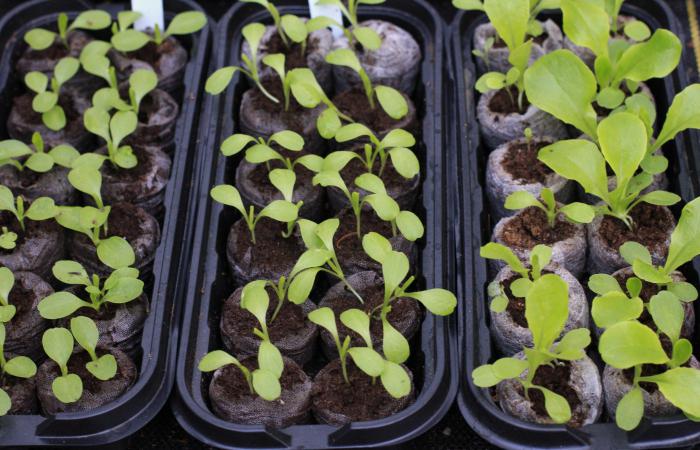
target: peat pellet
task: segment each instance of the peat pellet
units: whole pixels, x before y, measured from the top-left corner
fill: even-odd
[[[67,179],[68,169],[55,165],[50,171],[43,173],[34,172],[27,168],[21,171],[9,164],[0,167],[0,183],[10,189],[15,196],[22,196],[27,200],[32,201],[40,197],[49,197],[53,199],[57,205],[71,205],[76,203],[78,197],[77,192]]]
[[[138,113],[138,121],[136,130],[129,136],[125,139],[125,143],[135,146],[142,147],[148,146],[157,148],[167,154],[172,154],[175,146],[174,138],[179,111],[179,105],[168,92],[160,89],[155,89],[145,96],[140,105]]]
[[[570,405],[572,416],[566,425],[576,428],[596,422],[600,417],[603,410],[603,388],[599,371],[596,365],[587,355],[580,360],[555,362],[550,365],[543,365],[538,368],[532,384],[544,387],[564,397]],[[543,394],[538,389],[529,389],[527,398],[520,382],[514,379],[510,379],[500,382],[496,389],[500,407],[506,412],[512,416],[527,422],[543,424],[553,424],[554,422],[545,411]],[[525,359],[522,352],[513,357],[520,359]],[[521,376],[527,376],[527,369]]]
[[[34,377],[28,378],[19,378],[6,374],[0,375],[0,388],[7,393],[10,398],[11,406],[6,415],[28,415],[37,414],[39,407],[36,392],[36,385]]]
[[[367,27],[374,30],[382,39],[381,46],[376,50],[358,49],[354,43],[350,43],[345,34],[335,39],[332,49],[351,49],[355,51],[361,65],[374,85],[383,85],[392,87],[408,94],[412,94],[415,88],[422,57],[420,46],[409,32],[394,23],[376,19],[360,22],[358,26]],[[357,73],[348,68],[336,65],[332,67],[337,92],[341,92],[351,87],[361,87],[362,83]]]
[[[283,428],[296,424],[302,424],[308,422],[310,418],[312,381],[304,371],[291,359],[283,357],[284,367],[280,381],[282,390],[279,399],[272,401],[268,401],[251,392],[249,385],[239,368],[232,365],[228,365],[216,370],[210,383],[208,393],[213,412],[220,418],[237,424],[254,425],[262,425],[274,428]],[[250,356],[239,361],[251,371],[258,367],[256,357]]]
[[[329,363],[316,375],[312,392],[313,414],[318,422],[338,426],[353,422],[358,422],[381,419],[387,417],[400,411],[412,404],[415,398],[415,387],[413,383],[413,374],[405,365],[401,366],[409,374],[411,381],[411,390],[409,394],[398,399],[393,397],[388,393],[379,380],[374,380],[356,367],[351,358],[347,359],[348,384],[344,379],[340,360],[336,358]]]
[[[20,356],[26,356],[35,361],[41,361],[44,356],[41,340],[41,336],[50,323],[39,314],[38,305],[41,300],[54,292],[52,287],[39,276],[31,272],[18,271],[14,273],[15,282],[9,294],[9,304],[14,305],[16,309],[15,315],[9,322],[5,323],[5,341],[3,349],[6,355]]]
[[[135,383],[138,375],[136,366],[127,354],[117,349],[98,346],[95,353],[99,356],[109,353],[115,357],[117,364],[117,372],[112,379],[104,381],[99,380],[88,371],[85,366],[91,359],[87,352],[83,351],[72,354],[67,364],[69,373],[77,374],[83,381],[83,392],[81,398],[76,402],[66,404],[57,399],[53,393],[52,388],[53,381],[62,374],[60,369],[54,361],[49,359],[39,366],[36,376],[37,395],[39,399],[43,413],[47,415],[53,415],[65,412],[78,412],[92,410],[109,403],[121,396]]]
[[[375,308],[381,308],[384,297],[384,286],[383,279],[374,271],[365,271],[353,275],[347,278],[347,282],[363,298],[364,304],[349,290],[343,281],[338,282],[329,289],[319,303],[319,307],[329,307],[338,318],[342,312],[351,309],[359,309],[367,313],[372,313]],[[420,328],[422,317],[422,312],[420,306],[415,300],[408,298],[398,298],[391,303],[391,309],[386,318],[392,326],[407,339],[411,339]],[[381,349],[383,339],[382,324],[378,310],[370,317],[370,331],[374,348]],[[334,339],[324,328],[321,330],[322,348],[326,356],[330,359],[335,358],[338,354]],[[337,325],[341,343],[347,335],[351,336],[351,346],[362,346],[366,345],[360,336],[337,320]]]
[[[0,226],[9,228],[8,230],[17,234],[16,247],[10,250],[0,249],[0,265],[7,267],[14,272],[21,271],[32,272],[45,280],[53,280],[52,269],[55,262],[63,258],[65,254],[65,232],[54,220],[36,221],[25,219],[25,228],[23,229],[10,211],[1,211],[0,216]],[[26,203],[25,208],[30,207]]]

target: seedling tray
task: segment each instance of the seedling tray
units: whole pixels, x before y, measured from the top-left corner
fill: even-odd
[[[146,290],[150,300],[150,310],[143,330],[141,359],[136,361],[140,374],[135,384],[122,396],[101,408],[81,413],[64,413],[48,417],[38,415],[0,416],[0,441],[3,446],[96,446],[121,441],[148,423],[165,404],[174,381],[175,345],[177,338],[176,320],[179,305],[178,272],[183,254],[183,236],[187,234],[186,222],[187,210],[193,179],[192,167],[195,153],[196,126],[203,80],[202,70],[210,45],[210,29],[207,25],[199,33],[179,39],[190,53],[184,79],[184,90],[178,99],[181,109],[177,125],[171,177],[167,186],[164,203],[165,214],[161,224],[161,241],[154,260],[152,277]],[[33,0],[17,6],[0,19],[0,48],[4,48],[0,61],[0,96],[9,102],[20,88],[22,82],[13,71],[14,63],[26,46],[22,37],[30,28],[55,26],[58,13],[65,12],[72,18],[87,8],[103,7],[116,17],[116,12],[128,6],[126,2],[97,5],[75,0]],[[181,12],[200,8],[193,0],[165,0],[166,20]],[[7,138],[6,121],[10,112],[7,106],[0,110],[0,139]]]
[[[210,411],[207,392],[209,381],[197,368],[198,361],[210,350],[223,348],[219,338],[220,305],[235,289],[228,272],[225,255],[225,242],[232,223],[239,217],[238,213],[215,202],[209,196],[210,187],[225,182],[233,184],[237,159],[224,157],[219,150],[220,142],[238,129],[238,104],[243,93],[250,85],[246,79],[236,75],[228,89],[218,97],[206,96],[206,114],[212,119],[199,130],[203,143],[199,152],[201,165],[196,217],[197,226],[193,243],[192,268],[188,284],[176,379],[176,394],[172,404],[176,418],[191,435],[210,445],[227,448],[364,448],[397,444],[419,435],[436,423],[449,409],[455,395],[454,373],[456,366],[450,364],[450,319],[426,315],[419,336],[412,341],[412,354],[408,364],[414,372],[418,396],[414,404],[397,414],[381,420],[349,424],[340,428],[316,424],[294,426],[279,430],[252,425],[237,425],[218,418]],[[422,47],[423,57],[418,85],[414,97],[422,124],[417,152],[421,160],[422,192],[414,211],[424,220],[426,235],[420,242],[420,262],[417,268],[423,286],[451,288],[452,250],[454,246],[448,220],[446,161],[447,154],[442,131],[443,23],[434,10],[423,0],[389,0],[384,5],[361,7],[361,19],[378,18],[393,22],[411,32]],[[257,5],[240,3],[231,8],[218,24],[213,69],[238,63],[242,39],[240,29],[249,22],[270,23],[269,15]],[[305,1],[275,1],[282,14],[309,15]]]
[[[654,448],[690,445],[700,440],[700,427],[683,416],[650,419],[646,418],[636,430],[627,433],[618,428],[606,414],[595,424],[578,429],[555,425],[538,425],[518,420],[503,412],[491,398],[487,390],[475,386],[470,382],[472,369],[498,358],[488,327],[488,300],[486,288],[489,281],[486,261],[479,256],[479,248],[489,241],[495,221],[488,212],[484,176],[488,150],[481,146],[475,108],[478,93],[473,88],[476,78],[472,50],[472,36],[476,26],[488,20],[483,13],[460,12],[450,26],[449,51],[453,65],[452,87],[455,97],[456,148],[455,165],[458,187],[455,191],[459,212],[457,239],[458,283],[462,301],[458,313],[460,364],[458,405],[466,421],[478,434],[499,447],[512,448],[580,449],[585,448]],[[668,175],[672,190],[682,196],[684,204],[698,196],[697,157],[697,135],[685,132],[663,147],[670,163]],[[660,1],[630,0],[624,3],[622,13],[635,16],[654,28],[666,28],[681,36],[680,24],[667,5]],[[659,114],[657,125],[662,123],[673,96],[688,84],[682,59],[675,74],[663,80],[653,80],[648,83],[655,97]],[[697,283],[700,266],[697,259],[692,267],[684,267],[684,272],[689,281]],[[596,341],[588,349],[588,355],[596,355]],[[671,210],[679,217],[682,204]],[[561,22],[561,16],[551,15],[554,20]],[[587,275],[580,281],[587,282]]]

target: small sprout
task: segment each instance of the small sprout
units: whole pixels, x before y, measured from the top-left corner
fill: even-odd
[[[80,63],[77,58],[69,57],[63,57],[56,65],[54,69],[53,76],[50,80],[44,73],[35,71],[28,73],[25,77],[24,81],[27,87],[35,93],[32,103],[33,110],[42,115],[42,120],[45,126],[54,131],[62,130],[66,124],[66,116],[62,107],[58,104],[61,87],[76,74],[80,67]]]
[[[125,239],[118,237],[111,237],[102,241],[97,250],[97,256],[101,262],[112,269],[111,273],[103,282],[97,274],[90,276],[80,263],[69,260],[62,260],[55,263],[52,269],[54,276],[63,283],[76,286],[84,286],[84,290],[88,295],[90,301],[85,301],[73,293],[66,291],[56,292],[44,298],[38,305],[38,309],[42,317],[51,320],[56,320],[70,316],[81,308],[89,308],[96,311],[100,311],[103,305],[108,303],[117,305],[127,303],[136,299],[143,293],[144,282],[138,279],[139,271],[135,268],[131,267],[135,261],[134,251]]]
[[[110,44],[104,41],[94,40],[87,44],[82,50],[79,58],[82,66],[85,71],[90,74],[103,79],[111,89],[118,89],[118,81],[115,67],[111,63],[110,59],[106,55],[111,49]]]
[[[329,19],[323,22],[323,29],[327,26],[335,26],[342,29],[352,48],[354,41],[359,42],[364,49],[371,50],[378,50],[382,42],[381,38],[373,29],[359,25],[358,14],[357,15],[359,4],[379,4],[384,2],[384,0],[351,0],[347,2],[339,0],[316,0],[316,4],[321,5],[334,5],[339,7],[344,17],[351,23],[351,29],[345,29],[341,24]]]
[[[293,170],[295,166],[303,161],[300,157],[294,161],[276,151],[272,146],[274,144],[278,145],[286,150],[294,152],[299,152],[303,150],[304,146],[304,138],[297,133],[289,130],[285,130],[274,133],[267,139],[260,137],[256,138],[252,136],[244,134],[235,134],[224,140],[221,146],[221,152],[226,156],[232,156],[236,155],[246,148],[245,159],[252,164],[259,164],[263,163],[268,164],[269,171],[269,161],[279,161],[283,163],[286,169]]]
[[[122,141],[136,130],[138,123],[137,114],[133,111],[116,111],[112,116],[106,111],[97,107],[92,107],[85,111],[84,118],[84,124],[86,129],[92,133],[100,137],[106,142],[108,152],[106,157],[116,168],[129,169],[134,168],[138,162],[131,146],[127,145],[121,145]],[[100,155],[100,157],[90,157],[93,159],[105,158]]]
[[[479,92],[484,93],[495,90],[504,90],[510,98],[512,104],[518,106],[518,111],[524,112],[524,104],[523,100],[525,96],[524,75],[527,69],[530,56],[532,49],[532,40],[528,40],[511,51],[508,59],[512,66],[506,73],[495,72],[489,72],[481,76],[476,82],[475,87]],[[518,94],[517,99],[512,96],[511,88],[516,88]]]
[[[543,269],[550,263],[552,255],[552,249],[545,245],[536,245],[530,252],[529,270],[513,252],[511,249],[501,244],[491,242],[480,248],[480,256],[483,258],[503,261],[512,271],[520,275],[520,278],[512,282],[510,286],[510,290],[515,297],[521,298],[525,298],[529,290],[532,286],[534,282],[541,278]],[[493,312],[501,313],[506,309],[508,302],[508,298],[503,287],[495,281],[488,286],[489,296],[493,298],[490,308]]]
[[[16,307],[9,303],[9,296],[15,282],[15,278],[14,275],[10,269],[6,267],[0,267],[0,323],[7,323],[16,315]]]
[[[306,108],[312,109],[322,104],[326,106],[317,119],[317,128],[320,135],[326,139],[330,139],[334,137],[338,129],[342,126],[341,119],[348,122],[354,122],[351,118],[342,113],[332,102],[325,93],[319,84],[313,72],[307,68],[299,68],[289,71],[290,87],[292,93],[298,103]]]
[[[265,8],[269,13],[273,19],[274,24],[279,36],[286,48],[290,47],[288,30],[292,31],[292,34],[298,34],[293,31],[297,31],[294,23],[291,27],[285,28],[282,18],[278,10],[273,3],[266,0],[240,0],[245,3],[255,3]],[[291,22],[288,19],[287,22]]]
[[[579,360],[585,356],[585,348],[591,343],[590,330],[583,328],[575,329],[568,332],[555,344],[564,329],[568,316],[568,284],[558,276],[553,274],[546,274],[535,280],[527,293],[525,304],[525,316],[534,341],[533,348],[524,348],[525,359],[509,357],[499,359],[492,364],[485,364],[472,371],[472,382],[479,387],[488,388],[496,385],[504,380],[514,379],[521,384],[527,397],[529,388],[539,390],[545,398],[545,410],[555,423],[567,423],[571,418],[571,409],[567,400],[562,396],[542,386],[535,385],[533,381],[539,366],[555,364],[557,360],[572,361]],[[528,372],[526,377],[521,376],[526,369]]]
[[[57,399],[64,403],[73,403],[77,401],[82,397],[83,389],[83,384],[81,378],[76,374],[68,372],[68,362],[73,352],[74,346],[74,338],[70,331],[64,328],[52,328],[45,331],[42,337],[42,345],[47,356],[57,364],[60,370],[61,375],[54,379],[52,383],[52,390]]]
[[[0,248],[7,250],[13,250],[16,246],[16,241],[18,237],[16,233],[9,231],[7,227],[3,226],[2,229],[2,234],[0,234]]]
[[[78,162],[76,166],[68,172],[68,179],[70,184],[79,191],[91,197],[98,209],[104,209],[104,203],[101,194],[102,177],[100,171],[93,166],[86,164],[84,160]]]
[[[556,219],[559,214],[563,214],[568,220],[574,223],[589,223],[595,218],[595,210],[592,206],[578,202],[573,203],[559,207],[550,188],[543,188],[540,194],[542,201],[538,200],[533,194],[527,191],[517,191],[509,195],[505,202],[505,208],[511,210],[519,210],[533,206],[545,212],[550,227],[554,227],[556,223]]]
[[[177,14],[171,21],[163,34],[156,23],[153,30],[153,36],[143,32],[130,28],[141,16],[138,12],[131,11],[120,12],[118,18],[117,27],[113,27],[113,35],[111,39],[112,46],[117,50],[124,53],[136,51],[142,48],[151,41],[158,46],[162,44],[168,37],[178,35],[185,35],[194,33],[200,30],[206,25],[207,21],[206,15],[199,11],[188,11]]]
[[[488,37],[484,43],[483,51],[476,49],[472,50],[472,54],[477,57],[483,60],[485,65],[488,70],[490,70],[490,63],[491,65],[490,56],[490,52],[494,45],[495,41],[495,37]]]
[[[220,203],[234,208],[241,213],[249,229],[251,236],[251,242],[256,245],[255,227],[260,219],[264,217],[280,222],[288,223],[296,220],[298,216],[298,206],[286,200],[275,200],[273,201],[256,214],[255,208],[252,204],[247,210],[239,193],[236,188],[230,185],[218,185],[211,189],[210,194],[213,199]]]
[[[4,323],[0,323],[0,377],[7,375],[19,378],[31,378],[36,374],[37,368],[35,363],[29,358],[25,356],[17,356],[7,360],[4,353],[4,347],[6,335],[6,331]],[[12,406],[10,396],[0,387],[0,416],[7,414]]]
[[[157,87],[158,83],[158,77],[156,73],[149,69],[138,69],[131,74],[129,78],[129,87],[128,91],[129,99],[128,103],[121,99],[120,94],[118,89],[111,87],[107,87],[100,89],[93,95],[92,102],[94,106],[105,110],[116,109],[120,111],[132,111],[138,115],[141,102],[147,95]]]
[[[47,220],[56,217],[59,212],[58,207],[55,205],[54,200],[48,197],[40,197],[34,200],[25,212],[25,202],[22,196],[14,197],[10,189],[3,185],[0,185],[0,211],[8,211],[12,213],[19,223],[22,230],[25,231],[25,219],[36,221]]]
[[[385,113],[395,120],[403,118],[408,112],[408,105],[403,95],[395,89],[387,86],[381,85],[373,86],[372,82],[354,52],[349,49],[340,49],[330,52],[326,57],[326,61],[331,64],[347,67],[356,72],[362,81],[366,96],[371,109],[375,109],[375,95]]]
[[[100,232],[103,226],[106,226],[111,206],[106,206],[100,209],[90,206],[79,207],[71,206],[59,206],[58,213],[55,217],[56,221],[63,227],[70,230],[84,234],[92,241],[93,245],[97,247],[101,244]]]
[[[48,30],[40,28],[32,29],[24,35],[25,42],[34,50],[44,50],[50,47],[58,36],[63,45],[68,49],[68,32],[78,29],[89,30],[100,30],[109,27],[112,21],[111,17],[107,12],[99,10],[89,10],[80,13],[70,25],[68,17],[65,13],[59,13],[57,22],[58,34]]]
[[[75,159],[79,156],[79,152],[74,148],[67,144],[62,144],[55,147],[47,153],[45,150],[44,141],[39,133],[35,132],[32,136],[32,140],[33,148],[20,141],[11,139],[0,141],[0,166],[6,165],[10,165],[23,172],[25,168],[37,173],[44,173],[48,172],[57,164],[64,167],[70,167]]]
[[[75,340],[89,355],[91,359],[85,366],[88,371],[96,378],[102,381],[109,380],[115,376],[117,369],[117,363],[115,357],[108,353],[98,357],[96,353],[96,349],[99,337],[99,332],[94,321],[87,317],[83,316],[79,316],[70,319],[70,328]]]

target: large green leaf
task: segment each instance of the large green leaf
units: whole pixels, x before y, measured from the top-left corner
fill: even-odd
[[[599,349],[602,359],[608,364],[619,369],[626,369],[641,364],[663,364],[669,360],[661,345],[659,338],[652,329],[636,321],[624,321],[607,328],[599,340]]]
[[[529,328],[532,333],[535,348],[544,351],[549,351],[551,346],[561,333],[568,317],[568,284],[556,274],[545,274],[534,282],[527,294],[525,304],[525,315]]]

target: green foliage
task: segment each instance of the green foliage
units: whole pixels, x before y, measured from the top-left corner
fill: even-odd
[[[6,335],[6,331],[4,323],[0,322],[0,375],[4,376],[7,375],[20,378],[30,378],[34,376],[37,370],[35,363],[29,358],[25,356],[16,356],[8,360],[4,354],[4,347]],[[0,388],[0,416],[7,414],[11,407],[11,400],[7,392]]]
[[[140,13],[132,11],[119,12],[117,27],[113,27],[113,34],[111,39],[111,43],[114,48],[121,52],[132,52],[140,49],[150,42],[152,42],[156,45],[161,45],[165,39],[171,36],[192,34],[200,30],[206,25],[207,21],[206,15],[199,11],[188,11],[177,14],[171,21],[163,34],[156,23],[152,35],[130,28],[140,17]]]
[[[46,127],[54,131],[62,130],[66,124],[66,118],[64,110],[59,104],[59,98],[61,87],[76,74],[80,67],[80,63],[77,58],[69,57],[64,57],[56,64],[51,80],[42,72],[34,71],[27,74],[24,80],[25,84],[35,95],[32,102],[32,106],[33,110],[42,115],[42,121]]]
[[[59,212],[58,208],[50,197],[40,197],[34,200],[25,211],[25,202],[22,196],[14,197],[10,189],[3,185],[0,185],[0,211],[6,211],[11,212],[18,222],[23,230],[25,230],[25,219],[36,221],[47,220],[56,217]]]
[[[354,41],[358,42],[364,49],[371,50],[377,50],[381,45],[382,41],[380,36],[371,28],[362,26],[359,24],[357,11],[360,4],[381,4],[385,0],[349,0],[346,2],[339,0],[316,0],[316,4],[323,5],[334,5],[340,8],[343,15],[351,24],[351,29],[343,29],[343,25],[327,19],[323,22],[323,27],[332,25],[342,29],[352,48]]]
[[[9,295],[14,285],[15,281],[14,275],[10,269],[6,267],[0,267],[0,323],[8,323],[16,315],[16,306],[9,303]]]
[[[545,212],[547,216],[549,225],[553,228],[555,226],[557,216],[561,214],[573,223],[590,223],[595,216],[595,210],[589,205],[578,202],[574,202],[570,204],[559,207],[552,192],[549,188],[543,188],[540,194],[542,201],[538,200],[533,194],[527,191],[517,191],[508,196],[505,202],[505,208],[511,210],[519,210],[533,206],[538,208]]]
[[[20,141],[11,139],[0,141],[0,166],[6,165],[10,165],[22,172],[25,168],[37,173],[45,173],[51,171],[55,165],[66,167],[71,167],[73,162],[79,155],[78,150],[67,144],[59,144],[46,153],[43,139],[39,133],[35,132],[32,136],[32,147]]]
[[[58,37],[64,47],[68,48],[67,36],[69,31],[77,29],[88,30],[100,30],[109,27],[111,23],[111,17],[107,12],[98,10],[87,10],[79,14],[70,25],[68,17],[65,13],[59,13],[57,23],[58,33],[53,32],[45,29],[39,28],[32,29],[24,35],[24,40],[33,50],[44,50],[50,47]]]
[[[129,169],[133,168],[137,165],[138,161],[131,146],[127,145],[121,145],[124,139],[136,130],[138,123],[138,116],[133,110],[117,111],[110,116],[109,112],[99,107],[93,106],[85,111],[83,118],[85,128],[90,132],[102,138],[107,143],[107,159],[116,167],[124,169]]]
[[[114,109],[121,111],[132,111],[138,115],[141,101],[158,86],[158,77],[156,73],[149,69],[137,69],[129,76],[128,103],[121,99],[118,88],[112,87],[107,87],[97,90],[93,96],[92,101],[93,105],[107,111]]]

